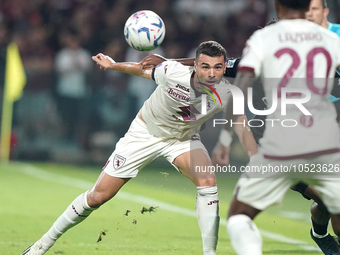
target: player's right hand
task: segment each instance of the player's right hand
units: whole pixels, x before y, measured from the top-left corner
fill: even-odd
[[[212,161],[213,165],[229,165],[230,161],[229,160],[230,146],[226,147],[224,146],[219,142],[218,142],[215,147],[212,153]]]
[[[95,56],[92,56],[92,58],[100,67],[100,69],[102,69],[106,70],[111,68],[114,63],[116,63],[112,58],[108,56],[101,53],[100,53]]]

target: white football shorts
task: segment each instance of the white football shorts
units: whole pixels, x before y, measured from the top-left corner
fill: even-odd
[[[268,206],[281,203],[285,194],[290,188],[294,184],[301,180],[313,186],[330,212],[334,214],[340,213],[340,173],[335,169],[338,169],[340,162],[340,154],[338,153],[328,154],[312,158],[305,159],[283,160],[278,160],[266,159],[260,151],[257,154],[253,156],[247,166],[268,166],[269,164],[272,166],[301,166],[305,164],[311,165],[312,164],[324,164],[334,171],[327,173],[325,168],[326,175],[325,173],[308,173],[304,176],[307,178],[289,178],[294,176],[288,173],[276,173],[273,175],[263,175],[263,178],[259,178],[260,174],[243,173],[236,186],[234,192],[238,200],[259,210],[265,210]]]
[[[131,178],[136,177],[139,171],[155,159],[159,157],[164,157],[178,170],[178,168],[174,165],[172,163],[176,157],[186,152],[196,149],[203,149],[208,155],[208,153],[205,147],[197,137],[200,135],[195,135],[196,140],[186,140],[180,141],[176,139],[162,138],[156,137],[149,133],[144,122],[137,116],[132,122],[128,131],[117,143],[114,152],[112,153],[102,170],[109,175],[120,178]]]

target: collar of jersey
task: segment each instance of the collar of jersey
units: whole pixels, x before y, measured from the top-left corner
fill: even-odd
[[[195,94],[196,99],[197,98],[200,97],[203,93],[200,92],[195,88],[194,83],[194,79],[195,71],[193,71],[193,72],[190,79],[190,85],[193,90]]]

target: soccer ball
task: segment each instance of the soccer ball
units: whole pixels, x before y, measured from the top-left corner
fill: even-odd
[[[152,11],[148,10],[143,10],[135,13],[129,17],[125,24],[124,31],[125,38],[128,44],[133,48],[139,51],[150,51],[156,48],[163,42],[165,35],[165,27],[163,22],[161,18],[157,14]]]

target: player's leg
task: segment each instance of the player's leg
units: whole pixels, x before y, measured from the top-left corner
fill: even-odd
[[[310,211],[311,212],[312,228],[310,232],[311,237],[323,252],[326,254],[332,253],[333,254],[340,254],[340,247],[334,239],[328,232],[328,227],[330,216],[330,214],[317,193],[311,186],[304,182],[299,182],[298,184],[292,187],[293,190],[301,193],[303,197],[309,200],[312,199],[315,201],[312,205]],[[339,230],[340,226],[334,225],[335,231],[334,229],[335,234],[340,232],[336,230]]]
[[[311,207],[312,221],[313,226],[310,233],[312,238],[319,247],[324,254],[329,254],[340,255],[340,248],[338,244],[333,237],[329,234],[327,230],[330,217],[330,214],[325,206],[322,201],[317,202],[319,203],[313,202]],[[340,227],[335,224],[334,223],[334,229],[337,230]],[[335,221],[336,223],[336,218]]]
[[[262,254],[262,238],[260,233],[258,229],[253,220],[257,214],[261,212],[261,211],[251,206],[237,200],[236,195],[232,201],[229,209],[228,216],[227,230],[231,240],[232,245],[237,254],[247,255],[246,254],[258,255]]]
[[[332,219],[335,218],[335,217],[331,215],[331,223],[334,234],[338,237],[338,245],[340,241],[340,224],[337,223],[337,219]]]
[[[335,234],[338,238],[338,243],[337,243],[339,246],[340,238],[340,221],[338,216],[331,215],[331,222],[333,230]]]
[[[178,156],[174,159],[173,164],[178,168],[180,172],[191,180],[196,186],[197,190],[196,211],[198,222],[201,232],[203,247],[203,253],[206,255],[212,255],[216,254],[216,248],[218,239],[219,221],[219,204],[217,187],[214,173],[202,173],[202,175],[193,175],[191,171],[194,171],[194,166],[211,166],[212,164],[210,158],[204,149],[196,149],[184,153]]]
[[[84,221],[94,210],[98,208],[107,201],[110,200],[129,179],[128,178],[124,179],[110,176],[103,171],[100,175],[92,189],[78,196],[66,209],[54,223],[50,229],[34,244],[23,252],[23,255],[39,255],[43,254],[52,246],[53,246],[57,239],[69,229]]]
[[[146,130],[145,125],[140,119],[136,118],[132,123],[129,130],[124,137],[119,140],[114,151],[107,162],[103,170],[92,189],[77,197],[57,220],[46,234],[36,243],[30,248],[26,250],[23,254],[28,255],[37,255],[44,254],[47,249],[50,248],[61,235],[70,228],[78,224],[88,217],[92,211],[98,208],[104,203],[112,198],[127,181],[137,175],[139,170],[153,160],[159,149],[156,145],[159,143],[159,139],[155,138]]]
[[[340,179],[338,173],[328,173],[330,178],[324,179],[320,179],[320,183],[316,185],[313,185],[313,187],[319,195],[323,203],[327,210],[331,215],[332,225],[336,234],[339,234],[340,218],[340,200],[339,196],[340,188]],[[336,254],[340,255],[340,250],[338,244],[335,245],[334,239],[327,233],[326,237],[320,239],[313,238],[314,242],[315,241],[325,254]],[[325,160],[323,161],[334,165],[339,164],[334,162],[340,162],[340,156],[336,154],[324,155]],[[314,207],[314,214],[319,207]]]
[[[255,172],[250,172],[248,173],[244,173],[240,178],[235,188],[234,194],[234,198],[229,208],[227,228],[233,248],[239,255],[262,255],[262,239],[260,233],[253,220],[256,215],[269,206],[281,202],[285,194],[292,184],[292,180],[284,178],[274,173],[270,173],[265,176],[263,174]],[[283,163],[281,162],[265,159],[262,154],[259,152],[252,157],[248,165],[251,170],[253,166],[259,166],[261,163],[264,167],[269,164],[274,167]]]

